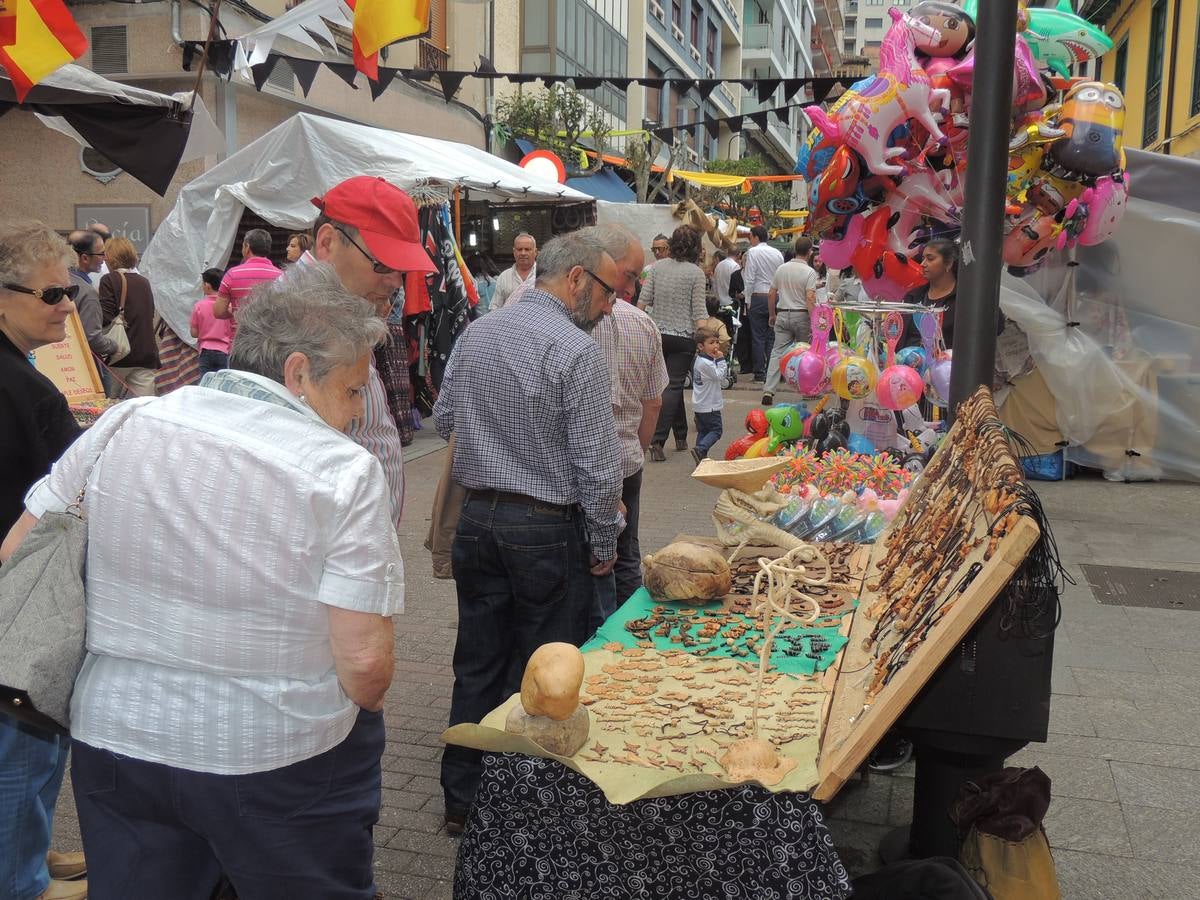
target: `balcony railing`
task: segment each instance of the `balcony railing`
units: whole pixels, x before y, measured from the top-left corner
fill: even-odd
[[[418,42],[418,69],[434,71],[446,71],[449,66],[449,53],[433,44],[423,39]]]

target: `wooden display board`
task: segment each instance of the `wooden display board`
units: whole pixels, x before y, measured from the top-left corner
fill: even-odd
[[[49,378],[72,405],[102,402],[105,396],[100,376],[93,359],[78,312],[72,311],[66,323],[66,336],[64,340],[38,348],[35,352],[35,365],[39,372]]]
[[[997,487],[979,477],[982,473],[964,470],[949,462],[965,435],[968,416],[962,413],[927,467],[927,473],[945,467],[944,477],[921,477],[900,514],[872,548],[871,563],[850,631],[850,638],[839,661],[837,678],[821,744],[820,781],[813,794],[819,800],[830,800],[857,769],[1005,587],[1039,538],[1040,532],[1033,518],[1019,515],[1005,536],[992,546],[988,534],[995,520],[984,507],[984,495]],[[880,567],[893,533],[906,523],[918,523],[932,496],[949,489],[945,482],[949,476],[969,481],[969,487],[958,490],[960,501],[970,509],[972,531],[966,543],[977,545],[958,562],[949,581],[949,595],[956,594],[944,615],[915,645],[908,660],[873,698],[867,695],[876,676],[875,664],[880,648],[867,646],[879,619],[870,615],[881,595],[873,588],[880,578]],[[989,392],[982,391],[969,400],[972,422],[987,421],[989,429],[999,424]],[[908,633],[893,637],[892,645],[912,639]],[[1006,450],[1004,464],[1017,465],[1011,453]]]

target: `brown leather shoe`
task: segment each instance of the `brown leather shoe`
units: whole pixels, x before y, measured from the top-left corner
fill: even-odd
[[[666,457],[661,444],[651,444],[648,449],[650,460],[654,462],[665,462]]]
[[[86,900],[88,893],[86,880],[67,881],[52,879],[47,889],[39,896],[37,900]]]
[[[47,853],[47,864],[51,878],[67,881],[83,877],[87,871],[87,866],[83,852],[72,852],[62,853],[52,850]]]

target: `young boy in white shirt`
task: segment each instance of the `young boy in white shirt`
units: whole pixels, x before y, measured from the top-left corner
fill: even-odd
[[[694,419],[697,435],[696,447],[691,452],[697,463],[706,458],[711,447],[721,438],[723,431],[722,411],[724,403],[722,392],[722,386],[727,374],[727,364],[721,347],[719,334],[715,329],[702,327],[693,333],[698,352],[693,363],[692,382],[692,392]]]

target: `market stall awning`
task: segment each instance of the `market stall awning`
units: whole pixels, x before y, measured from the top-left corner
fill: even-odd
[[[14,85],[4,70],[0,68],[0,116],[15,109],[33,112],[47,125],[91,147],[160,195],[164,195],[180,162],[222,150],[224,141],[199,97],[191,108],[192,92],[167,95],[111,81],[77,65],[65,65],[34,86],[22,103],[17,103]]]
[[[637,197],[634,191],[613,171],[607,167],[592,175],[566,179],[566,185],[598,199],[621,203],[629,203],[636,202]]]
[[[310,200],[347,178],[365,174],[382,176],[402,188],[429,185],[468,190],[474,199],[558,204],[592,202],[592,197],[567,186],[534,179],[520,167],[467,144],[392,131],[303,113],[293,116],[183,187],[174,208],[159,226],[142,259],[142,269],[154,283],[157,309],[181,338],[190,342],[189,318],[196,295],[198,274],[210,266],[223,267],[230,257],[242,212],[247,208],[276,227],[298,230],[309,228],[318,213]]]

